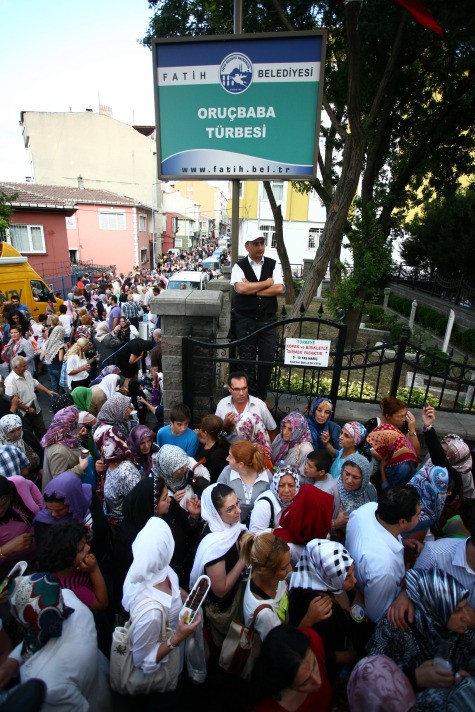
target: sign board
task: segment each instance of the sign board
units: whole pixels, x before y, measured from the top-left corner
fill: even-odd
[[[310,179],[316,176],[326,34],[325,29],[311,32],[273,33],[233,36],[154,39],[153,45],[154,79],[157,129],[158,177],[162,179]]]
[[[328,367],[331,343],[331,340],[300,339],[299,338],[287,338],[285,341],[285,352],[284,363],[287,365],[294,365]]]

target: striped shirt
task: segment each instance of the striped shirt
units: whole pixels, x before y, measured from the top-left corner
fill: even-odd
[[[450,574],[463,586],[469,590],[468,604],[475,609],[475,571],[471,569],[467,561],[466,550],[468,539],[443,538],[436,541],[426,543],[414,566],[415,569],[426,570],[437,568]]]

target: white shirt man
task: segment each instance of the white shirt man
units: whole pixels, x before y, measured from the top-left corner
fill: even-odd
[[[277,427],[275,421],[265,403],[261,399],[249,395],[247,378],[245,374],[239,372],[235,374],[230,374],[228,388],[230,395],[220,400],[217,406],[215,414],[223,419],[225,424],[225,428],[228,432],[229,442],[239,439],[234,429],[234,424],[236,417],[244,412],[248,412],[255,413],[261,417],[267,430],[272,433]]]
[[[359,588],[364,596],[366,613],[373,622],[379,621],[396,598],[401,589],[401,584],[405,574],[404,555],[404,546],[413,547],[413,540],[401,540],[401,534],[413,530],[419,520],[420,504],[416,490],[408,485],[403,487],[389,487],[381,493],[378,504],[373,502],[367,503],[351,513],[347,527],[345,545],[355,563],[355,572]]]
[[[41,390],[51,396],[59,394],[48,389],[31,376],[27,369],[27,361],[23,357],[17,356],[12,359],[12,371],[5,380],[5,393],[9,396],[18,396],[20,400],[18,407],[18,414],[28,419],[37,435],[40,439],[46,431],[39,403],[36,394],[36,390]]]

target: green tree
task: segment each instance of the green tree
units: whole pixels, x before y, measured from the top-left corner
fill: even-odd
[[[405,224],[404,228],[408,234],[402,243],[401,254],[404,261],[411,266],[424,268],[430,271],[437,269],[443,274],[463,277],[472,282],[475,271],[475,184],[467,188],[438,200],[433,200],[427,203],[422,214]]]
[[[11,204],[16,197],[16,195],[8,195],[2,191],[0,191],[0,240],[4,240],[5,234],[8,227],[10,218],[14,211]]]
[[[318,179],[303,189],[315,189],[326,207],[327,217],[322,237],[308,277],[294,305],[291,316],[298,316],[301,304],[307,309],[326,272],[329,261],[336,258],[344,234],[352,241],[377,247],[379,267],[369,271],[381,280],[381,241],[388,243],[391,233],[401,219],[400,214],[420,201],[418,190],[443,196],[455,186],[460,176],[471,172],[475,147],[475,109],[474,62],[475,17],[471,0],[448,3],[444,0],[430,0],[431,10],[445,30],[444,39],[415,22],[407,11],[386,0],[370,0],[343,4],[335,0],[324,0],[320,2],[264,0],[244,4],[244,31],[276,31],[323,26],[329,28],[323,104],[330,125],[323,129],[326,145],[324,155],[320,157]],[[157,5],[145,42],[153,35],[220,34],[232,31],[232,0],[194,2],[165,0]],[[364,302],[373,286],[366,281],[360,283],[358,275],[368,276],[367,262],[372,260],[371,251],[355,249],[353,281],[358,280],[358,299],[347,308],[345,317],[350,343],[355,340]],[[347,218],[359,189],[359,223],[355,232]]]

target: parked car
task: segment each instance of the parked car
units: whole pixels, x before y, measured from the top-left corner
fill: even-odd
[[[208,274],[204,272],[190,271],[181,271],[173,274],[170,278],[168,284],[168,289],[195,289],[202,290],[206,289],[209,279]]]

